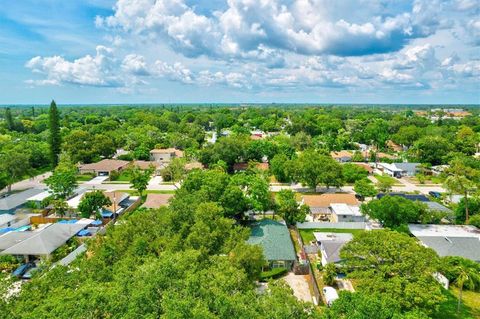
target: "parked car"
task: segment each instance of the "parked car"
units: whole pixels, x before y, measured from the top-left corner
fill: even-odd
[[[39,268],[35,267],[35,264],[34,266],[26,271],[21,278],[24,279],[31,279],[34,274],[35,273],[39,271]]]
[[[429,194],[431,196],[435,198],[441,198],[442,194],[439,192],[434,191],[430,191]]]
[[[22,278],[23,276],[27,271],[35,266],[33,263],[27,263],[19,266],[12,274],[12,276],[14,276],[18,278]]]
[[[339,297],[337,292],[333,287],[325,286],[323,289],[323,293],[328,306],[330,307],[334,301],[338,299]]]

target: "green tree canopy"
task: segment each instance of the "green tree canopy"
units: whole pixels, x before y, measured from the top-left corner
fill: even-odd
[[[427,209],[426,205],[420,202],[411,200],[398,196],[390,196],[386,195],[380,199],[376,199],[362,205],[361,208],[362,213],[381,222],[383,226],[390,228],[396,228],[400,226],[404,226],[409,223],[418,222],[422,215],[427,214]]]
[[[275,197],[276,207],[276,211],[285,221],[289,225],[294,225],[298,222],[304,222],[306,216],[309,212],[309,208],[305,205],[301,205],[297,202],[295,194],[292,190],[282,190],[277,193]]]
[[[444,299],[440,286],[431,275],[438,270],[438,257],[433,250],[423,247],[414,239],[405,234],[387,230],[374,230],[367,232],[361,233],[343,247],[341,254],[348,276],[357,282],[358,291],[373,295],[377,294],[388,300],[395,300],[395,304],[399,311],[404,312],[417,310],[428,315],[437,310],[439,305]]]
[[[82,217],[86,218],[90,218],[92,216],[99,217],[100,213],[100,209],[105,206],[108,206],[112,204],[111,200],[102,193],[104,192],[97,190],[85,193],[78,206],[78,209],[81,213]]]

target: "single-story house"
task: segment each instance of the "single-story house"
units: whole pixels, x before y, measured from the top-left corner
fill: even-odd
[[[253,245],[258,245],[262,247],[265,258],[268,262],[270,268],[277,268],[284,267],[290,270],[296,260],[296,256],[294,248],[288,228],[284,223],[269,219],[265,219],[253,224],[251,228],[251,235],[247,242]]]
[[[391,140],[387,140],[386,145],[388,148],[395,152],[398,152],[403,151],[403,147],[400,145],[396,143]]]
[[[429,198],[422,194],[407,194],[403,193],[391,192],[392,193],[384,194],[386,193],[381,193],[377,194],[376,198],[380,199],[385,196],[398,196],[414,201],[428,202],[430,201]]]
[[[426,201],[428,202],[424,202],[428,207],[431,211],[437,211],[446,213],[450,215],[453,214],[453,211],[437,202],[431,201]]]
[[[393,163],[394,166],[403,171],[402,174],[402,176],[414,176],[418,173],[420,172],[420,168],[421,164],[419,163],[415,163],[401,162],[399,163]]]
[[[399,178],[403,176],[403,170],[399,168],[392,164],[388,163],[377,163],[377,169],[378,169],[384,174],[388,175],[392,177]]]
[[[324,267],[329,263],[337,263],[341,260],[340,256],[340,252],[344,245],[353,239],[353,235],[349,233],[343,233],[321,232],[314,232],[313,234],[320,248],[321,256],[321,262]]]
[[[160,194],[149,193],[147,196],[146,200],[142,206],[142,207],[152,209],[160,208],[160,207],[169,205],[169,200],[175,195],[173,194]]]
[[[92,173],[98,176],[109,176],[113,171],[118,173],[125,169],[129,165],[128,161],[109,159],[104,159],[96,163],[84,164],[79,166],[79,173],[84,174]]]
[[[4,214],[0,214],[0,229],[7,227],[9,227],[15,222],[17,218],[16,216],[11,214],[6,213]]]
[[[356,162],[352,162],[352,164],[354,164],[360,167],[365,169],[370,175],[373,174],[374,169],[373,168],[372,166],[366,163]]]
[[[349,162],[352,160],[353,155],[354,154],[349,151],[342,150],[342,151],[335,152],[335,151],[330,152],[331,157],[340,163]]]
[[[377,164],[377,168],[385,174],[394,177],[412,176],[416,175],[419,171],[420,167],[420,163],[409,163],[404,162],[400,163],[379,163]]]
[[[7,214],[5,213],[11,214],[15,213],[16,210],[24,206],[27,202],[29,198],[33,196],[41,193],[45,191],[44,189],[31,188],[17,193],[9,194],[3,196],[5,197],[0,198],[0,214]]]
[[[184,155],[183,151],[173,148],[168,148],[166,149],[154,149],[150,151],[150,160],[153,161],[161,163],[171,162],[170,161],[175,158],[180,158],[184,156]]]
[[[324,193],[326,194],[314,195],[304,195],[301,203],[307,205],[310,209],[313,219],[329,220],[332,212],[330,208],[331,204],[336,203],[341,203],[352,206],[359,206],[360,203],[354,194],[338,193]]]
[[[468,225],[429,225],[409,224],[409,231],[425,246],[431,248],[436,251],[438,255],[442,257],[447,256],[458,256],[472,260],[480,263],[480,230],[474,226]]]
[[[10,255],[25,256],[26,260],[31,256],[37,257],[41,256],[49,258],[50,254],[65,243],[76,234],[87,226],[85,224],[77,223],[70,223],[66,224],[60,223],[53,223],[55,224],[48,225],[40,230],[19,232],[9,232],[1,236],[0,237],[0,249],[3,248],[2,255]]]
[[[157,162],[153,161],[135,160],[134,162],[133,160],[133,165],[137,167],[142,170],[146,170],[152,168],[156,171],[161,165]]]
[[[104,207],[102,213],[101,213],[103,218],[112,218],[115,214],[118,215],[122,214],[125,210],[135,203],[138,198],[131,199],[129,194],[127,193],[116,191],[104,191],[104,195],[111,200],[111,205]]]
[[[365,216],[361,214],[359,206],[350,206],[346,204],[342,203],[333,203],[329,206],[332,212],[331,217],[331,222],[365,222]]]

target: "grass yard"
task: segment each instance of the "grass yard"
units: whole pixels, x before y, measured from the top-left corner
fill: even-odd
[[[386,182],[390,181],[391,182],[395,185],[403,185],[397,179],[387,175],[381,175],[375,174],[374,177],[380,182]]]
[[[145,193],[148,194],[175,194],[175,191],[173,190],[146,190]],[[133,195],[137,195],[137,191],[135,190],[119,190],[119,192],[122,192],[127,193]]]
[[[77,174],[76,176],[76,180],[80,182],[85,182],[90,180],[94,178],[96,176],[92,174]]]
[[[480,292],[463,291],[463,300],[459,314],[457,314],[457,307],[458,301],[457,297],[459,292],[458,288],[452,287],[449,291],[444,291],[444,295],[448,300],[441,305],[439,311],[432,317],[439,319],[476,319],[480,318]]]
[[[315,240],[315,238],[313,234],[315,232],[323,232],[344,233],[350,233],[354,236],[355,236],[365,231],[361,229],[348,229],[326,228],[322,228],[320,229],[299,229],[300,235],[301,236],[304,243],[305,244],[306,244],[314,240]]]
[[[121,171],[121,173],[113,179],[113,181],[120,182],[129,182],[130,180],[130,175],[128,171],[124,170],[125,171]]]

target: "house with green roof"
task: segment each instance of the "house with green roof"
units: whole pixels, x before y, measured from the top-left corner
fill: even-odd
[[[247,241],[249,244],[261,246],[263,250],[265,259],[267,260],[271,268],[275,268],[284,267],[291,270],[296,259],[296,255],[289,231],[286,225],[280,222],[268,219],[265,219],[254,223],[251,227],[251,236]]]

